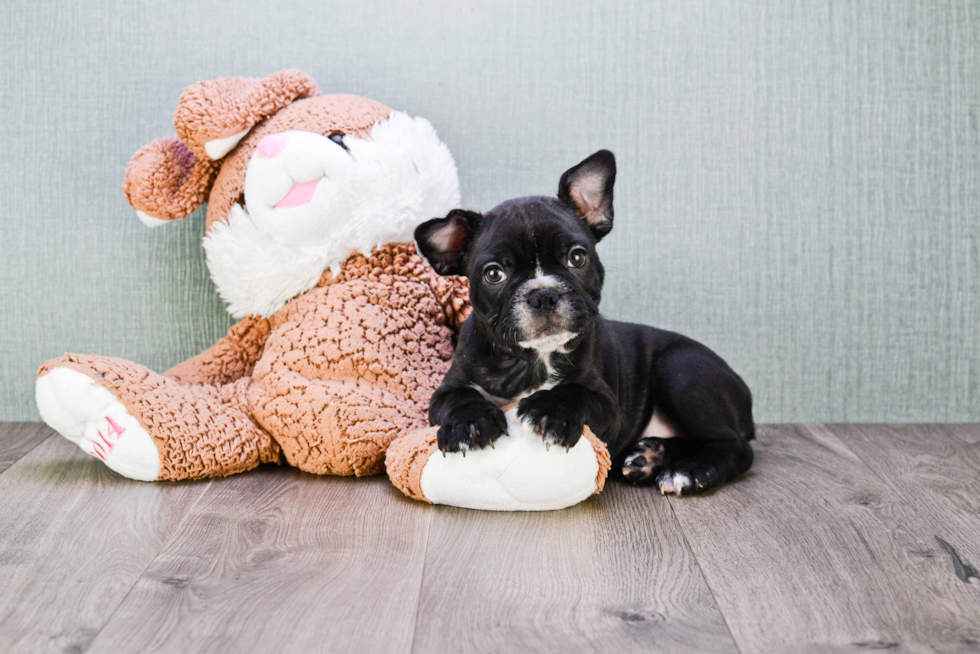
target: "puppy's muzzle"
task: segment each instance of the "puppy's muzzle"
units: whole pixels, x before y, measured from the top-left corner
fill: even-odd
[[[536,289],[527,295],[527,302],[534,311],[541,314],[549,314],[554,312],[560,298],[560,296],[556,289],[549,287],[545,287]]]

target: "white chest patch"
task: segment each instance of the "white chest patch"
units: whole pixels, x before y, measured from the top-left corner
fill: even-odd
[[[531,339],[519,342],[519,345],[523,348],[535,350],[542,359],[550,358],[550,354],[559,351],[568,343],[578,335],[572,332],[564,331],[557,334]],[[550,367],[550,361],[545,365]]]
[[[485,398],[500,408],[510,405],[534,394],[539,391],[552,389],[560,383],[561,379],[551,379],[537,386],[524,391],[512,398],[505,398],[491,394],[477,384],[470,384],[471,388],[477,390]]]

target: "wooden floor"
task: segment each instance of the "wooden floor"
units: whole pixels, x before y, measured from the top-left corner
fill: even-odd
[[[980,426],[761,426],[755,466],[738,482],[704,496],[676,499],[614,483],[600,496],[565,512],[497,514],[423,505],[403,498],[385,479],[319,478],[276,466],[210,482],[148,484],[122,479],[40,424],[0,425],[0,651],[7,652],[613,652],[980,652]]]

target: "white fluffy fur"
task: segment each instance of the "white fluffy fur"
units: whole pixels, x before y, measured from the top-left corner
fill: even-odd
[[[319,280],[323,272],[333,264],[327,253],[314,247],[307,251],[277,242],[256,227],[251,218],[240,205],[236,204],[232,209],[227,223],[215,223],[204,242],[208,266],[213,280],[231,315],[238,318],[253,314],[269,317],[293,297],[313,287]]]
[[[271,316],[293,297],[313,287],[327,268],[338,271],[341,263],[354,252],[369,254],[375,248],[393,242],[412,242],[415,228],[425,220],[443,215],[460,204],[457,170],[447,147],[439,140],[429,121],[394,112],[388,120],[374,125],[371,140],[344,137],[353,166],[327,169],[310,206],[276,210],[274,198],[254,204],[249,195],[268,196],[263,171],[271,176],[279,172],[268,168],[272,160],[253,157],[246,178],[246,200],[254,216],[235,204],[226,223],[214,223],[204,242],[208,266],[221,297],[228,303],[228,311],[237,319],[251,314]],[[308,132],[296,139],[307,151],[287,149],[291,170],[308,163],[335,159],[336,151],[314,152],[311,148],[340,148],[323,137],[311,139]],[[324,223],[331,225],[326,242],[320,233]],[[297,225],[308,225],[308,237],[296,229]],[[321,174],[316,172],[312,177],[295,181],[306,182]],[[283,224],[283,230],[275,229],[277,220]],[[288,188],[279,191],[279,200]],[[325,203],[327,193],[332,200]]]

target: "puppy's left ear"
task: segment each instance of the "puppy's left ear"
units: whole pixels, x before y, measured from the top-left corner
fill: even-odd
[[[616,166],[614,154],[607,150],[600,150],[567,171],[561,177],[558,194],[559,199],[571,205],[587,224],[598,241],[611,231],[613,223],[613,190],[616,174]]]
[[[466,255],[482,216],[478,212],[454,209],[446,217],[429,220],[417,227],[414,234],[418,250],[421,254],[440,275],[463,275]]]

